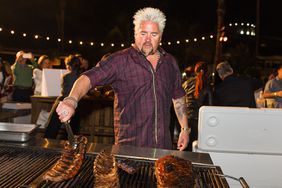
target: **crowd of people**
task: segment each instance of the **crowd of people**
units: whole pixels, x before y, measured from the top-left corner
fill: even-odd
[[[38,57],[38,61],[31,52],[27,53],[23,51],[20,51],[15,54],[15,59],[14,63],[9,63],[8,61],[4,61],[0,56],[0,95],[1,103],[6,102],[30,102],[30,97],[33,95],[41,95],[42,89],[42,79],[43,69],[53,69],[53,61],[45,54]],[[89,69],[89,63],[87,59],[80,54],[75,54],[72,56],[76,56],[79,61],[79,74]],[[60,67],[69,71],[67,63],[65,66],[60,66]]]
[[[173,107],[180,126],[177,144],[179,150],[192,150],[192,141],[197,140],[198,130],[198,116],[200,107],[213,105],[220,106],[234,106],[256,108],[255,91],[260,88],[248,77],[236,75],[230,63],[226,61],[220,62],[216,67],[216,71],[221,81],[211,88],[211,76],[206,61],[199,61],[185,69],[186,76],[183,80],[176,59],[159,45],[161,41],[166,21],[165,15],[158,9],[148,7],[137,11],[133,18],[135,44],[128,48],[108,55],[100,60],[96,66],[89,70],[89,62],[79,54],[68,56],[65,60],[67,72],[62,78],[62,92],[54,104],[49,119],[45,134],[45,138],[56,138],[62,122],[66,122],[72,117],[71,126],[75,134],[79,134],[79,118],[75,112],[81,98],[94,88],[103,85],[109,86],[114,93],[114,120],[115,144],[119,144],[168,149],[172,149],[172,142],[170,128],[171,107]],[[42,68],[52,68],[52,63],[47,55],[42,55],[37,62],[32,54],[21,51],[16,54],[15,62],[10,68],[7,62],[0,61],[0,71],[1,94],[14,101],[28,102],[32,94],[41,95]],[[277,74],[266,83],[263,94],[263,98],[270,98],[274,100],[273,107],[282,108],[282,66],[277,70]]]

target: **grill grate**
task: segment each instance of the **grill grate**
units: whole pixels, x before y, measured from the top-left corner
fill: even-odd
[[[93,169],[93,164],[95,156],[91,155],[87,155],[80,171],[77,176],[67,181],[58,183],[46,182],[47,181],[38,182],[39,177],[59,159],[60,153],[51,150],[9,147],[0,147],[0,187],[20,187],[24,188],[33,187],[39,187],[43,188],[47,187],[58,188],[67,188],[93,187],[94,182]],[[124,188],[130,188],[134,187],[139,188],[147,187],[152,188],[156,188],[156,179],[154,175],[154,163],[149,161],[142,161],[140,160],[135,162],[139,162],[142,168],[136,173],[131,175],[122,170],[119,170],[120,185]],[[193,165],[193,169],[196,185],[201,188],[227,188],[229,187],[225,179],[216,175],[217,174],[222,174],[221,169],[216,166]]]
[[[41,151],[37,150],[32,150],[20,148],[4,147],[0,147],[0,187],[18,187],[24,184],[28,184],[30,182],[36,177],[38,176],[51,166],[58,158],[60,154],[49,153],[45,153],[43,156]]]

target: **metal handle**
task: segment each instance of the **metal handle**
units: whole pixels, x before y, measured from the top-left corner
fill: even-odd
[[[249,188],[249,186],[243,177],[241,177],[240,176],[239,181],[243,188]]]
[[[223,174],[215,174],[218,176],[232,179],[240,182],[241,186],[244,188],[249,188],[249,186],[243,177],[237,178],[234,177],[229,175]]]
[[[71,128],[69,122],[70,124],[70,120],[66,121],[68,122],[64,122],[64,126],[65,126],[68,138],[68,140],[70,144],[70,145],[74,146],[75,144],[74,135]]]

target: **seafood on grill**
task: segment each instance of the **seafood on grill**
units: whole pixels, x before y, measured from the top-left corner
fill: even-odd
[[[177,188],[181,187],[186,188],[193,188],[194,186],[194,181],[191,161],[187,160],[171,155],[168,155],[158,159],[155,163],[155,173],[157,180],[157,187],[160,188]]]
[[[109,152],[105,150],[103,150],[97,155],[94,162],[93,171],[95,180],[94,185],[95,188],[119,188],[120,186],[119,182],[118,169],[117,163],[114,155],[113,155]]]
[[[59,160],[55,163],[51,169],[46,172],[43,176],[43,180],[51,181],[54,182],[58,182],[67,180],[72,178],[77,174],[81,167],[83,163],[85,156],[87,140],[87,138],[83,136],[74,136],[74,141],[75,145],[72,145],[68,142],[65,144],[63,152]]]

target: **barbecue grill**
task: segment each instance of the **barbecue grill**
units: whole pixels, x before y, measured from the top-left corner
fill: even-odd
[[[0,187],[19,187],[23,188],[38,187],[50,187],[54,188],[75,187],[93,187],[94,182],[93,169],[93,163],[98,152],[105,148],[110,150],[120,160],[127,158],[137,163],[142,167],[134,174],[129,174],[119,168],[119,177],[121,187],[136,187],[140,188],[145,187],[156,187],[156,179],[154,173],[154,161],[161,156],[167,154],[172,154],[177,155],[183,158],[192,158],[196,163],[192,165],[196,184],[200,187],[218,187],[222,188],[229,187],[227,182],[224,177],[217,175],[222,173],[220,167],[209,164],[204,165],[200,162],[211,163],[210,159],[208,154],[200,154],[188,152],[183,152],[167,150],[151,149],[147,149],[125,146],[112,146],[92,143],[89,145],[83,165],[78,174],[73,178],[67,181],[56,183],[48,182],[42,180],[42,176],[60,157],[63,146],[63,142],[59,143],[41,139],[42,143],[35,147],[31,143],[17,144],[6,142],[0,143]],[[132,154],[135,150],[135,156],[128,156],[128,153]],[[38,140],[32,143],[41,143]]]

